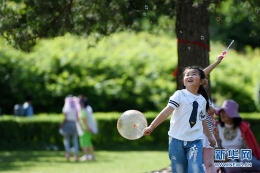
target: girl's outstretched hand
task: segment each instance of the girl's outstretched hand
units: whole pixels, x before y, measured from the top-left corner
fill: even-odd
[[[151,134],[151,133],[154,129],[155,128],[151,125],[147,127],[143,130],[143,135],[146,136]]]
[[[216,60],[219,64],[221,62],[224,57],[223,55],[218,55],[216,58]]]

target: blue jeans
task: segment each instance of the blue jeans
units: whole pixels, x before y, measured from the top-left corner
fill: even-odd
[[[169,137],[169,157],[171,161],[172,173],[204,173],[203,164],[202,154],[203,148],[202,140],[190,141],[183,141],[173,138]]]
[[[65,151],[69,153],[70,151],[70,139],[72,136],[73,147],[74,145],[74,151],[75,155],[78,155],[79,148],[78,139],[78,135],[65,135],[64,137],[64,141],[63,141],[64,143]]]

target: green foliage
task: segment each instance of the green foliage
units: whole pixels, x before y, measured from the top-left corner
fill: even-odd
[[[82,39],[68,35],[65,37],[60,37],[53,40],[42,40],[34,49],[31,53],[24,56],[19,57],[21,62],[26,62],[26,67],[28,70],[23,73],[22,78],[24,82],[23,87],[33,94],[35,110],[39,112],[60,112],[63,105],[63,99],[68,94],[83,94],[88,96],[95,110],[110,111],[124,111],[130,109],[138,109],[142,111],[151,110],[155,110],[165,104],[169,96],[174,92],[175,84],[171,74],[176,64],[176,52],[171,48],[176,46],[175,42],[169,38],[163,37],[158,37],[145,33],[136,34],[125,32],[102,39],[93,49],[88,47],[93,44],[92,38],[86,39]],[[12,94],[13,100],[17,97]],[[20,96],[24,93],[20,93]]]
[[[18,103],[23,103],[26,94],[32,94],[34,99],[33,103],[36,113],[45,112],[60,112],[64,101],[64,97],[68,94],[82,94],[87,95],[95,111],[112,111],[123,112],[130,109],[136,109],[142,111],[156,111],[162,109],[166,104],[170,95],[175,91],[175,80],[171,74],[176,66],[177,62],[176,42],[171,38],[149,34],[145,32],[136,33],[130,32],[123,32],[101,39],[97,44],[94,37],[90,37],[86,39],[68,35],[50,40],[41,40],[31,53],[23,53],[12,48],[1,41],[0,55],[0,63],[1,67],[0,71],[2,91],[0,97],[5,99],[0,99],[0,105],[4,114],[12,114],[14,105]],[[260,86],[258,57],[260,53],[258,49],[248,49],[246,54],[239,54],[235,51],[229,50],[227,56],[222,62],[211,74],[212,95],[218,100],[220,106],[224,100],[228,98],[234,99],[239,103],[241,111],[246,112],[255,112],[259,106],[259,100],[258,93]],[[220,54],[225,48],[220,43],[211,43],[211,64],[215,59],[216,55]]]
[[[260,39],[259,25],[260,5],[260,1],[256,0],[245,1],[237,0],[225,0],[211,5],[211,22],[210,27],[211,39],[224,42],[225,44],[229,44],[229,40],[231,39],[236,41],[233,47],[237,50],[244,52],[245,46],[249,45],[254,48],[259,47]]]
[[[174,32],[175,25],[170,23],[170,25],[160,23],[161,18],[166,16],[170,19],[175,18],[176,14],[175,7],[177,3],[182,3],[178,1],[171,1],[159,0],[151,1],[145,0],[141,1],[137,0],[113,0],[109,1],[103,0],[99,1],[91,0],[86,1],[82,0],[73,1],[58,0],[54,1],[50,0],[40,1],[29,0],[23,1],[18,0],[16,1],[5,0],[0,2],[0,17],[1,21],[0,30],[1,35],[13,46],[26,51],[30,51],[32,47],[36,44],[39,39],[46,38],[54,38],[58,36],[62,36],[68,33],[89,37],[89,35],[98,33],[101,36],[108,35],[119,31],[128,30],[140,31],[147,30],[161,32],[162,29],[169,28],[166,32]],[[258,0],[243,1],[239,0],[228,0],[222,1],[210,0],[208,8],[210,12],[211,20],[210,28],[211,38],[217,41],[221,41],[227,44],[229,38],[237,40],[234,46],[237,50],[243,51],[243,48],[247,45],[254,47],[259,47],[259,26],[260,4]],[[193,7],[196,8],[204,3],[202,0],[193,0]]]
[[[24,99],[23,95],[24,88],[27,85],[22,83],[25,72],[27,75],[28,71],[28,67],[23,64],[27,62],[27,60],[22,58],[23,56],[24,58],[24,53],[21,52],[16,50],[8,45],[2,40],[0,40],[0,84],[1,88],[0,97],[0,108],[1,106],[3,112],[10,112],[12,109],[14,105],[14,98],[16,102],[22,101]],[[22,61],[20,60],[23,59]]]
[[[60,125],[64,117],[60,115],[42,115],[31,118],[24,118],[14,117],[8,116],[0,117],[0,131],[4,131],[6,133],[1,133],[0,137],[5,140],[0,141],[1,150],[18,150],[22,149],[33,150],[43,150],[51,144],[54,144],[63,149],[62,136],[58,133]],[[97,117],[99,132],[97,135],[93,136],[93,140],[95,144],[95,148],[98,150],[133,150],[152,149],[156,149],[165,145],[167,145],[167,138],[168,124],[162,125],[160,129],[156,132],[154,136],[145,137],[138,140],[130,141],[122,137],[117,130],[117,120],[120,115],[118,114],[116,118],[108,119],[107,118],[103,119]],[[151,123],[152,118],[147,120]],[[102,116],[107,116],[104,112]],[[165,136],[161,135],[162,133],[166,134]],[[147,146],[149,142],[149,147]]]
[[[0,105],[3,113],[9,114],[13,113],[13,108],[15,104],[20,103],[24,103],[26,95],[30,94],[34,94],[35,98],[43,98],[44,95],[47,99],[50,95],[44,91],[44,83],[43,79],[41,75],[36,75],[36,69],[33,63],[28,55],[20,51],[18,51],[8,45],[2,40],[0,40],[0,67],[1,65],[0,72],[0,80],[1,88],[0,97],[5,99],[0,99]],[[42,100],[41,109],[47,111],[44,106],[46,105],[46,100]],[[39,92],[41,90],[44,92]],[[37,106],[37,99],[36,104]]]
[[[239,54],[233,50],[229,50],[226,56],[218,66],[212,71],[211,76],[211,83],[212,93],[213,97],[217,98],[219,106],[227,99],[232,99],[238,102],[240,106],[239,109],[242,112],[250,112],[257,111],[257,107],[259,106],[259,100],[258,96],[260,75],[258,70],[260,67],[258,62],[258,58],[260,54],[259,48],[248,54]],[[216,59],[215,56],[221,52],[221,51],[225,49],[224,47],[214,46],[214,52],[210,53],[216,55],[211,57],[211,63]]]
[[[84,0],[71,1],[61,0],[51,1],[53,0],[41,1],[28,0],[24,1],[12,1],[6,0],[0,2],[0,14],[1,18],[0,33],[8,40],[10,44],[17,48],[21,49],[25,51],[30,51],[32,47],[36,44],[37,40],[43,38],[50,38],[65,35],[66,33],[70,33],[77,35],[89,36],[93,33],[98,33],[102,35],[106,35],[132,27],[137,30],[141,28],[138,21],[142,18],[147,18],[156,25],[158,20],[158,16],[165,15],[172,17],[174,13],[174,8],[175,4],[171,1],[156,0],[152,1],[145,0],[141,1],[137,0],[114,0],[110,1],[104,0],[99,1],[93,0],[84,1]]]

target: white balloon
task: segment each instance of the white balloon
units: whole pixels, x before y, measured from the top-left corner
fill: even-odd
[[[144,115],[140,111],[134,110],[127,110],[129,111],[125,111],[120,117],[117,122],[117,128],[121,136],[122,136],[127,139],[132,140],[138,139],[142,137],[143,135],[143,129],[147,127],[147,121]]]

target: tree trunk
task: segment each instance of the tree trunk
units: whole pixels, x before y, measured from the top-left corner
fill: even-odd
[[[182,71],[184,67],[189,66],[199,66],[203,68],[207,67],[209,64],[209,43],[210,38],[209,31],[209,13],[207,9],[209,1],[205,0],[197,5],[194,5],[194,0],[189,1],[185,0],[176,0],[176,33],[178,44],[178,70],[177,85],[177,89],[183,89],[182,75]],[[210,84],[209,82],[208,88],[210,88]]]

